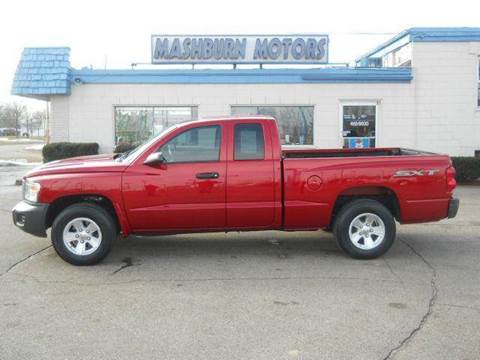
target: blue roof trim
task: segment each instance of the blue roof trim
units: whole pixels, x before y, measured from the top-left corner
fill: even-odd
[[[11,92],[14,95],[46,99],[53,95],[70,95],[72,85],[89,84],[253,84],[294,84],[329,83],[383,83],[410,82],[412,78],[411,68],[347,68],[343,67],[300,69],[230,69],[216,70],[212,69],[198,70],[167,70],[163,69],[143,70],[101,70],[85,69],[77,70],[70,67],[70,49],[65,47],[58,48],[25,48],[15,74]]]
[[[412,80],[412,74],[410,68],[318,68],[316,69],[271,69],[201,70],[94,70],[88,69],[72,70],[72,79],[75,84],[191,84],[255,84],[259,83],[272,84],[305,83],[326,83],[399,82],[408,82]]]
[[[416,42],[469,42],[471,41],[476,42],[480,41],[480,27],[473,28],[469,27],[459,27],[457,28],[412,28],[408,30],[411,38],[411,41]]]
[[[411,42],[480,42],[480,27],[474,27],[416,27],[405,30],[367,53],[356,59],[356,63],[360,63],[367,58],[371,57],[385,48],[393,44],[404,37],[408,35]]]
[[[24,49],[14,77],[11,91],[12,95],[18,95],[45,99],[52,95],[66,95],[70,94],[70,49],[66,47],[46,47],[44,48],[26,48]]]

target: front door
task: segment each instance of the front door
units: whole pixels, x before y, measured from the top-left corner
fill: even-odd
[[[133,231],[167,231],[175,232],[224,228],[226,224],[225,210],[226,174],[225,147],[222,143],[222,137],[223,125],[209,125],[189,128],[171,139],[156,151],[161,151],[165,159],[165,163],[154,166],[142,164],[128,168],[123,177],[123,193],[129,221]]]

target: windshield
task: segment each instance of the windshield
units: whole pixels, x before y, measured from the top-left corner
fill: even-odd
[[[131,162],[134,160],[142,153],[154,143],[177,127],[176,125],[172,125],[164,130],[162,132],[148,140],[144,143],[140,145],[132,150],[126,153],[122,154],[123,155],[116,159],[121,162]]]

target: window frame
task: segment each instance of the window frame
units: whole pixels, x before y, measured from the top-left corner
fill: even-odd
[[[191,112],[191,120],[185,120],[188,121],[193,121],[198,120],[199,106],[198,104],[137,104],[117,104],[112,104],[112,115],[113,139],[112,143],[114,148],[118,144],[117,141],[116,113],[116,108],[146,108],[154,110],[156,108],[190,108]],[[176,124],[171,125],[177,125],[181,123]],[[148,139],[144,140],[148,142]]]
[[[219,132],[220,132],[219,141],[218,156],[217,160],[209,160],[193,161],[195,160],[189,161],[181,161],[169,162],[165,162],[166,165],[180,164],[199,163],[213,163],[220,162],[221,158],[223,131],[223,127],[219,124],[212,124],[210,125],[196,126],[186,129],[175,135],[169,139],[163,144],[156,148],[157,149],[151,153],[159,152],[161,148],[165,146],[171,141],[185,133],[192,130],[203,128],[210,128],[214,127],[218,128]]]
[[[315,119],[316,115],[317,105],[313,104],[304,104],[306,103],[298,104],[262,104],[255,103],[251,104],[230,104],[230,115],[235,116],[242,117],[242,115],[234,115],[232,111],[232,107],[257,107],[255,108],[264,107],[308,107],[313,109],[312,120],[312,144],[281,144],[281,147],[286,149],[290,148],[294,148],[299,149],[297,148],[309,149],[316,148],[316,143],[315,138],[316,132],[315,125],[316,121]],[[251,117],[256,115],[244,115]],[[265,116],[263,115],[257,115],[259,116]]]
[[[266,160],[266,143],[265,130],[263,124],[258,122],[249,122],[247,123],[238,123],[234,124],[233,129],[233,161],[262,161]],[[236,159],[236,144],[236,131],[237,127],[244,126],[250,126],[248,125],[253,125],[258,126],[261,130],[263,141],[263,156],[262,158],[240,159]]]
[[[480,56],[478,56],[477,59],[477,72],[476,77],[477,75],[476,88],[476,95],[477,93],[476,100],[476,107],[477,111],[480,111]]]
[[[344,148],[343,125],[343,106],[375,106],[375,148],[382,147],[379,145],[380,131],[379,113],[379,108],[381,104],[381,100],[339,100],[339,136],[338,143],[340,148]]]

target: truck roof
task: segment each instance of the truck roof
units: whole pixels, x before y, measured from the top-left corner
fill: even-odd
[[[245,116],[220,116],[216,117],[214,116],[201,118],[197,120],[193,120],[185,122],[180,123],[177,125],[183,125],[193,123],[198,123],[216,121],[227,121],[248,120],[271,120],[275,121],[275,118],[271,116],[265,115],[247,115]]]

